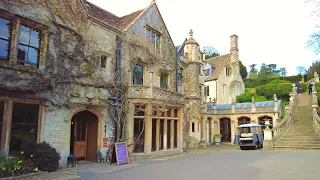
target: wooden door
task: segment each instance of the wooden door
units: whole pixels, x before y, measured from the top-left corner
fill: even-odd
[[[225,119],[220,119],[220,133],[222,134],[221,141],[222,142],[231,142],[231,128],[230,119],[229,119],[223,118]]]
[[[85,119],[78,119],[78,121],[75,117],[74,124],[74,142],[73,147],[74,145],[74,154],[76,158],[82,159],[86,159],[87,149],[87,124]]]
[[[86,160],[91,161],[96,161],[96,154],[98,150],[98,120],[96,119],[91,119],[87,121],[87,151]]]

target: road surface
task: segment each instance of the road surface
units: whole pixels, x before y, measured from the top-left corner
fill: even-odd
[[[320,180],[320,151],[241,151],[231,152],[215,152],[184,157],[153,163],[150,161],[144,165],[128,169],[81,178],[81,179],[108,180]]]

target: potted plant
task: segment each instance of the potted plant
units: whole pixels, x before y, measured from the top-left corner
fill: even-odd
[[[214,135],[215,143],[216,145],[220,145],[222,135],[219,133],[218,133]]]

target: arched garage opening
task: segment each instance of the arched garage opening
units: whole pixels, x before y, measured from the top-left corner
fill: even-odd
[[[259,119],[259,124],[262,125],[262,129],[265,129],[265,121],[266,119],[270,120],[270,123],[269,128],[272,129],[273,127],[272,117],[268,116],[261,116],[263,117],[259,117],[258,121]]]
[[[251,123],[251,119],[248,117],[242,117],[238,118],[238,125],[246,124],[250,124]]]

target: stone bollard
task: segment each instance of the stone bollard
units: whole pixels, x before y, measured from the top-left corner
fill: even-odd
[[[272,135],[272,131],[269,127],[270,123],[270,120],[268,119],[269,120],[265,120],[265,127],[267,127],[263,130],[264,134],[263,149],[266,150],[273,150],[273,144]]]

